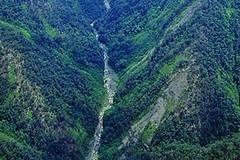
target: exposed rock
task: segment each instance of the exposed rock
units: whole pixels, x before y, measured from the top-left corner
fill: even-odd
[[[137,123],[133,125],[129,131],[128,130],[129,135],[125,137],[122,141],[122,145],[118,147],[119,150],[124,148],[130,145],[133,145],[138,142],[139,139],[145,128],[150,124],[154,124],[157,128],[160,124],[166,112],[167,108],[167,103],[168,98],[173,100],[172,108],[176,107],[177,103],[180,98],[181,93],[188,87],[187,79],[188,71],[189,73],[189,68],[186,69],[184,69],[177,73],[173,75],[169,82],[169,84],[164,90],[161,96],[157,99],[156,104],[152,107],[150,111],[143,116]],[[148,142],[150,142],[152,138],[153,135],[148,135]]]

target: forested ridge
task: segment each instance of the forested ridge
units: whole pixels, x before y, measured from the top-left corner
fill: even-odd
[[[104,117],[104,125],[103,144],[101,150],[103,159],[120,157],[124,159],[140,159],[141,155],[148,159],[160,158],[165,159],[192,159],[188,152],[199,146],[203,147],[195,159],[205,159],[219,158],[221,154],[223,159],[227,158],[221,150],[215,148],[222,147],[230,154],[230,159],[236,159],[240,156],[234,152],[239,146],[238,134],[240,125],[239,100],[239,1],[218,1],[150,1],[146,3],[139,1],[128,1],[111,2],[121,4],[115,6],[99,26],[103,33],[102,38],[109,46],[110,63],[118,72],[121,78],[112,110]],[[188,85],[180,95],[179,101],[166,96],[166,112],[159,126],[151,122],[145,127],[140,140],[134,137],[134,125],[141,121],[142,117],[151,110],[159,96],[163,94],[164,87],[168,86],[171,81],[171,75],[180,71],[182,68],[190,68],[187,79]],[[126,148],[120,147],[127,142],[126,134],[133,137]],[[185,145],[187,150],[174,153],[177,148]],[[223,143],[226,143],[230,139],[232,145],[228,144],[224,147]],[[224,139],[236,133],[235,138]],[[150,142],[147,137],[151,135],[154,135]],[[162,152],[166,154],[161,157]],[[139,154],[134,158],[135,153]]]
[[[100,141],[95,148],[99,148],[97,159],[127,159],[131,160],[148,159],[194,159],[198,160],[207,159],[240,159],[240,106],[239,102],[240,64],[240,0],[110,0],[108,6],[108,1],[98,0],[17,0],[3,0],[0,5],[0,159],[88,159],[96,134],[100,131]],[[107,84],[114,88],[114,94],[110,96],[110,103]],[[106,77],[106,72],[117,73],[112,77]],[[114,79],[114,87],[110,82]],[[109,108],[103,113],[104,107]],[[98,128],[99,123],[104,126]],[[106,67],[111,70],[106,71]]]
[[[0,104],[1,126],[0,137],[0,156],[4,159],[83,159],[88,149],[88,144],[94,133],[95,128],[98,122],[98,113],[101,107],[105,93],[102,80],[103,72],[103,57],[92,30],[90,24],[93,19],[102,14],[103,8],[103,2],[87,1],[83,2],[77,1],[22,1],[1,1],[0,28],[1,37],[0,42],[1,47]]]

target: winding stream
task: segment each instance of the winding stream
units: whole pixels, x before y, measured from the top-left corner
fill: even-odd
[[[98,151],[100,147],[101,143],[101,137],[103,129],[103,118],[105,111],[106,111],[111,108],[111,107],[113,103],[113,98],[115,94],[116,88],[117,76],[113,70],[111,68],[108,63],[109,59],[107,46],[99,41],[99,35],[97,31],[94,27],[95,20],[91,25],[93,29],[96,36],[96,40],[98,41],[99,45],[99,47],[103,50],[104,56],[104,86],[107,91],[107,96],[108,101],[107,102],[100,112],[99,117],[98,116],[99,121],[97,127],[95,131],[93,144],[92,145],[90,149],[90,152],[86,159],[87,160],[97,160],[98,158]],[[107,11],[111,8],[110,7],[108,0],[104,0],[104,4]]]

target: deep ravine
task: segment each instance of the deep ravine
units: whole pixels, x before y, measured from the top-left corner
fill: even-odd
[[[94,27],[94,21],[91,25],[93,29],[96,36],[96,40],[98,41],[99,45],[99,47],[103,50],[104,56],[104,86],[107,92],[107,101],[101,110],[98,117],[99,121],[96,130],[95,129],[94,139],[91,145],[90,151],[86,159],[87,160],[97,160],[98,158],[98,151],[100,147],[101,143],[101,137],[103,129],[103,119],[105,111],[106,111],[111,108],[111,107],[113,103],[113,98],[115,94],[117,81],[117,76],[113,70],[111,68],[108,63],[109,59],[107,46],[99,41],[99,35],[97,31]],[[110,6],[108,1],[106,0],[104,0],[104,4],[107,11],[110,9]]]

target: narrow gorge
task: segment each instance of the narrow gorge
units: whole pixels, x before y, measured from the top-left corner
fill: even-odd
[[[216,160],[221,159],[240,160],[240,106],[239,102],[240,84],[240,40],[240,0],[234,0],[2,0],[0,8],[0,160],[127,160],[183,160],[187,159],[202,160]]]
[[[109,65],[108,62],[109,61],[108,50],[107,46],[101,42],[100,43],[99,36],[99,35],[97,31],[94,27],[95,20],[92,24],[91,22],[91,27],[92,27],[96,36],[96,40],[98,41],[99,45],[103,52],[104,66],[104,78],[103,76],[104,82],[104,88],[106,89],[107,93],[107,101],[104,105],[99,114],[99,118],[98,116],[99,121],[97,127],[95,131],[94,137],[94,141],[92,142],[90,152],[87,158],[85,159],[90,160],[97,160],[98,158],[98,151],[100,147],[101,143],[101,137],[103,130],[103,121],[104,113],[109,109],[110,109],[113,103],[113,98],[115,94],[117,83],[117,79],[118,79],[116,74]],[[105,6],[107,12],[110,8],[109,2],[106,0],[104,0],[104,4]]]

